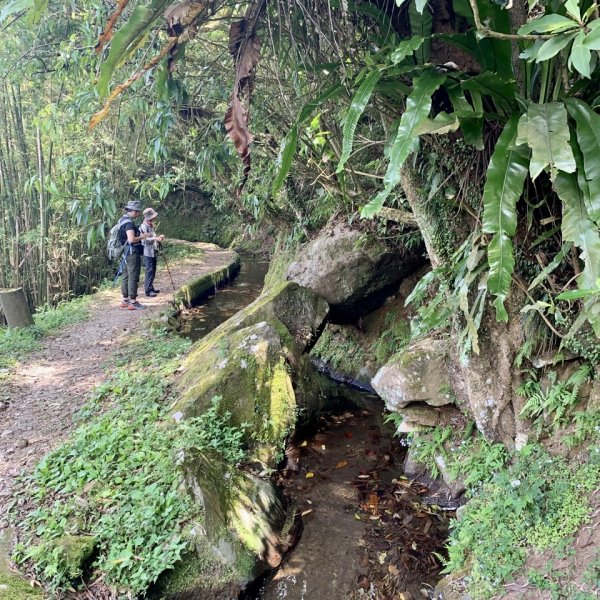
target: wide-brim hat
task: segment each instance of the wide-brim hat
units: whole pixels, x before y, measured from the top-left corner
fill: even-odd
[[[151,220],[155,219],[158,215],[158,214],[153,208],[149,207],[148,207],[143,211],[143,215],[146,220]]]
[[[129,211],[133,211],[142,212],[142,205],[140,201],[138,200],[130,200],[125,207],[125,210]]]

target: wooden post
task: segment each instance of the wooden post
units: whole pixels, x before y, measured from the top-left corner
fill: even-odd
[[[34,322],[22,288],[4,288],[0,290],[0,305],[4,313],[9,328],[25,327],[33,324]]]

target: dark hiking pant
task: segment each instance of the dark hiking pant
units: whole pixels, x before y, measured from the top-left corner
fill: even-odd
[[[137,299],[137,291],[140,277],[141,265],[141,255],[136,253],[130,253],[126,258],[126,262],[124,267],[121,288],[123,298],[129,298],[133,300]]]
[[[155,278],[157,262],[157,257],[144,256],[143,259],[144,261],[145,273],[144,286],[146,295],[147,294],[154,290],[153,282]]]

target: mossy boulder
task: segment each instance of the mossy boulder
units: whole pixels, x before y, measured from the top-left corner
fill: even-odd
[[[328,323],[323,332],[311,350],[310,356],[317,368],[326,373],[335,380],[351,384],[362,389],[372,391],[370,381],[376,372],[374,363],[370,358],[365,347],[365,341],[356,328],[351,325],[344,325]]]
[[[301,249],[295,261],[290,264],[287,270],[287,278],[311,289],[326,300],[331,307],[334,318],[345,319],[369,313],[384,301],[387,290],[398,284],[422,264],[422,259],[418,253],[393,251],[374,239],[366,240],[361,232],[350,228],[344,224],[339,224],[334,227],[323,231],[321,235]]]
[[[97,541],[94,536],[82,535],[65,535],[34,547],[33,550],[37,555],[53,555],[57,563],[59,571],[63,574],[65,578],[71,581],[75,581],[81,577],[86,564],[91,558],[94,552]]]
[[[451,366],[447,341],[432,339],[425,339],[413,345],[393,356],[377,373],[372,382],[372,386],[385,402],[389,411],[398,412],[409,404],[415,402],[423,402],[434,407],[447,405],[454,402],[450,378],[450,370]]]
[[[290,341],[290,335],[300,351],[304,350],[317,334],[329,312],[329,307],[326,301],[314,292],[293,282],[286,281],[274,286],[215,330],[212,336],[217,336],[255,324],[261,321],[266,321],[284,324],[285,331],[278,328],[283,338]]]
[[[39,588],[33,588],[30,584],[11,569],[10,558],[12,542],[12,530],[9,528],[0,529],[0,597],[4,600],[25,600],[42,599],[42,594]]]
[[[201,516],[189,531],[190,549],[173,569],[161,576],[151,597],[175,599],[229,600],[237,597],[242,589],[267,569],[277,567],[294,539],[294,522],[295,510],[271,481],[240,470],[224,462],[216,452],[194,451],[186,454],[183,463],[187,492],[193,498]]]
[[[282,341],[276,327],[271,323],[264,321],[227,335],[214,338],[213,343],[204,343],[191,353],[184,364],[185,371],[178,385],[182,395],[172,411],[175,420],[199,416],[211,406],[212,399],[217,396],[221,398],[220,410],[230,412],[232,425],[249,424],[245,441],[252,457],[273,466],[287,436],[294,427],[296,412],[296,400],[288,363],[289,352]]]

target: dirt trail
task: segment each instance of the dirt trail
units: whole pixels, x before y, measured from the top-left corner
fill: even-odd
[[[119,286],[94,294],[87,320],[62,329],[56,335],[43,339],[43,349],[28,356],[12,370],[0,391],[0,508],[0,530],[5,526],[4,509],[10,498],[15,477],[33,467],[43,455],[65,438],[74,427],[72,416],[81,408],[87,396],[105,377],[104,371],[122,340],[134,331],[142,329],[148,317],[155,315],[168,306],[173,296],[173,288],[163,262],[159,260],[155,286],[162,291],[156,298],[147,298],[143,293],[143,276],[140,285],[140,301],[147,306],[145,310],[131,311],[118,308],[121,296]],[[231,262],[233,253],[210,244],[197,243],[193,245],[204,250],[204,255],[193,255],[170,266],[175,287],[214,271]]]

